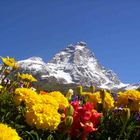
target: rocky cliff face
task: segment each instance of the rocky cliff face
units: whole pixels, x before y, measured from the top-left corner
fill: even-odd
[[[70,45],[63,50],[58,53],[47,63],[43,62],[42,58],[36,57],[32,57],[28,59],[20,61],[19,62],[19,63],[24,71],[32,73],[33,75],[37,75],[40,80],[48,79],[53,77],[55,80],[55,82],[57,82],[65,84],[76,83],[76,84],[89,85],[93,84],[99,87],[106,88],[119,88],[124,86],[124,84],[120,82],[120,81],[115,73],[111,70],[109,70],[103,67],[96,58],[93,52],[90,51],[87,46],[85,42],[79,42],[75,45]]]

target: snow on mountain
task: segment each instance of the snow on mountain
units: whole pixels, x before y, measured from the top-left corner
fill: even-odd
[[[25,71],[33,73],[34,75],[38,73],[47,74],[46,67],[46,63],[41,59],[43,58],[37,57],[31,57],[31,58],[24,60],[18,61],[18,62],[23,69]]]
[[[128,84],[127,86],[123,87],[123,90],[131,90],[140,89],[140,83],[138,84]]]
[[[82,42],[79,42],[75,45],[71,45],[69,46],[59,53],[56,54],[52,59],[52,60],[47,63],[47,68],[51,76],[55,76],[57,78],[61,75],[59,74],[63,72],[63,78],[69,83],[76,83],[86,85],[95,84],[98,86],[105,85],[108,87],[112,87],[112,86],[121,84],[120,80],[118,79],[116,74],[113,71],[105,69],[105,68],[101,66],[95,56],[87,47],[86,43]],[[66,79],[64,75],[68,75]]]
[[[56,81],[60,81],[63,83],[73,83],[85,85],[89,85],[93,84],[99,87],[103,87],[108,89],[113,88],[122,87],[126,86],[125,84],[121,83],[117,76],[112,70],[108,70],[106,69],[102,66],[100,64],[93,53],[89,50],[85,42],[79,42],[75,45],[70,45],[63,50],[58,53],[47,63],[44,62],[41,58],[37,57],[32,57],[28,59],[20,61],[19,62],[19,63],[24,70],[33,73],[34,75],[37,74],[39,75],[41,79],[45,79],[50,77],[54,77],[58,80]]]

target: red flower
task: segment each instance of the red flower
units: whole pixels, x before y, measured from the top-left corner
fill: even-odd
[[[93,103],[90,103],[90,102],[83,105],[84,106],[79,106],[79,102],[78,101],[72,102],[71,101],[71,105],[72,105],[74,109],[73,120],[73,124],[72,124],[70,132],[71,136],[75,136],[76,138],[82,129],[82,140],[85,140],[88,134],[92,132],[97,130],[97,125],[99,124],[100,120],[100,119],[102,115],[95,110],[93,108]]]
[[[82,123],[80,123],[82,128],[83,128],[82,139],[82,140],[86,140],[87,136],[89,133],[97,130],[97,128],[94,128],[94,126],[92,122],[88,122],[84,124]]]
[[[79,101],[72,101],[71,104],[73,107],[76,112],[79,106]]]
[[[90,111],[94,108],[93,103],[87,102],[89,103],[84,104],[82,108],[84,109],[82,110],[85,110],[88,111],[86,110]]]
[[[92,115],[93,103],[88,103],[84,104],[81,108],[80,107],[78,111],[81,117],[81,122],[84,123],[85,123],[90,120],[90,119]]]
[[[94,125],[94,127],[98,127],[96,126],[100,123],[100,119],[102,116],[102,114],[97,112],[92,112],[92,115],[91,120]]]

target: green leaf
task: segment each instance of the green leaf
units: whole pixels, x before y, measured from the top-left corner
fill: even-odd
[[[38,133],[33,130],[29,132],[34,135],[36,139],[34,140],[40,140]]]
[[[26,133],[33,139],[31,140],[35,140],[31,133],[27,131],[24,132]]]
[[[52,134],[50,134],[47,138],[46,140],[55,140]]]

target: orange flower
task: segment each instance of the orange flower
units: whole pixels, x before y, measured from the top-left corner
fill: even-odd
[[[42,91],[41,90],[39,94],[44,95],[44,94],[48,94],[48,92]]]

